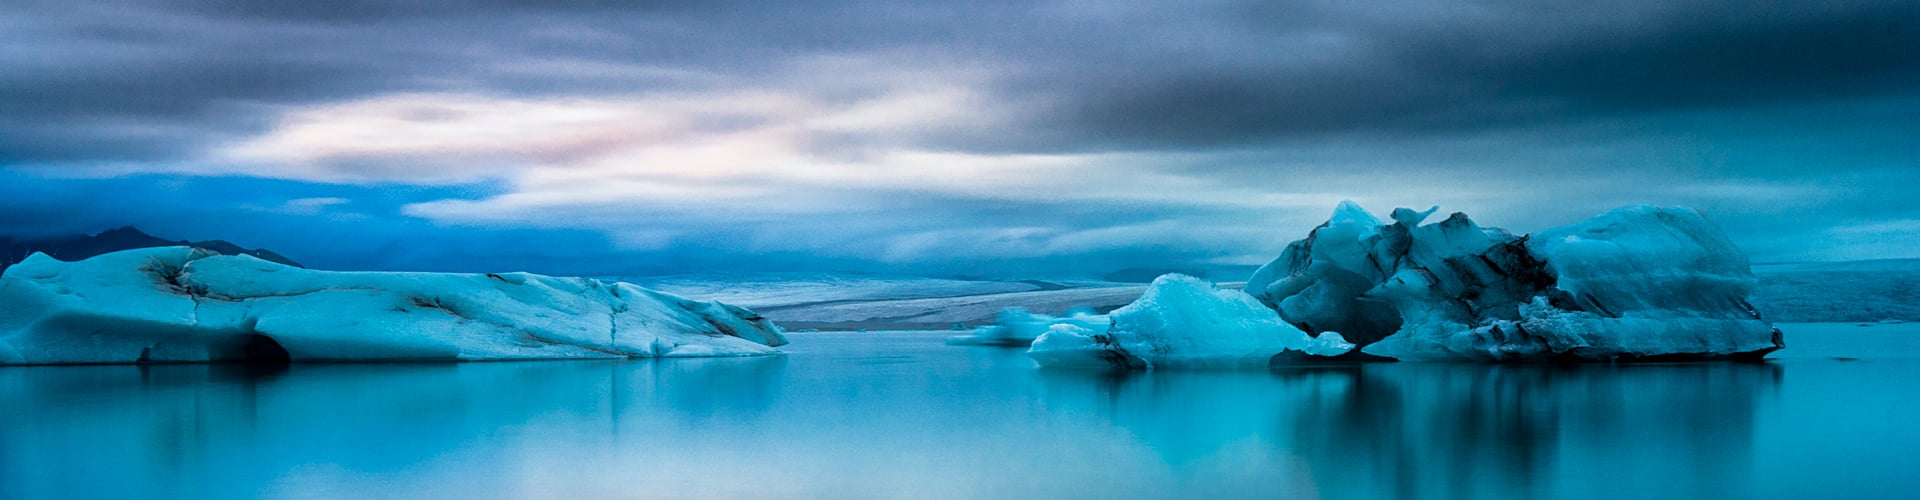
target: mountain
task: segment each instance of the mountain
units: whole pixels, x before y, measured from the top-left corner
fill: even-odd
[[[42,252],[62,261],[72,262],[103,254],[130,249],[173,246],[188,246],[201,248],[225,255],[248,255],[268,261],[298,267],[304,267],[282,255],[265,249],[248,249],[223,240],[211,240],[194,242],[167,240],[147,234],[134,227],[128,226],[108,230],[94,235],[75,234],[34,240],[16,239],[0,235],[0,272],[36,252]]]
[[[720,301],[748,307],[788,329],[854,330],[859,329],[949,329],[956,323],[968,327],[993,324],[1002,308],[1021,307],[1032,313],[1063,315],[1078,307],[1105,313],[1135,300],[1147,286],[1129,281],[1151,270],[1129,270],[1104,280],[1042,280],[1002,281],[828,273],[710,274],[613,278],[688,297]],[[1759,284],[1749,300],[1768,320],[1778,322],[1873,322],[1885,320],[1920,321],[1920,259],[1751,265]],[[1233,288],[1253,271],[1225,269],[1206,273]]]

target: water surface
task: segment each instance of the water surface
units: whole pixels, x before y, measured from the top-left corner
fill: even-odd
[[[1017,349],[946,347],[934,333],[796,333],[785,357],[745,359],[374,365],[300,365],[267,373],[230,366],[0,367],[0,498],[253,497],[326,498],[727,498],[1484,498],[1809,497],[1910,498],[1920,491],[1920,326],[1787,325],[1789,348],[1768,364],[1711,363],[1565,367],[1401,364],[1225,373],[1110,374],[1039,370]]]

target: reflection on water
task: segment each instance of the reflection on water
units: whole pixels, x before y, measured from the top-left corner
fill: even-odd
[[[1739,484],[1747,470],[1758,400],[1775,392],[1783,371],[1778,365],[1715,363],[1613,366],[1499,366],[1440,364],[1384,364],[1277,370],[1270,374],[1174,373],[1111,374],[1104,376],[1042,371],[1050,398],[1099,413],[1156,448],[1171,465],[1198,462],[1249,437],[1276,446],[1307,464],[1312,482],[1326,495],[1347,498],[1460,498],[1573,496],[1717,494]],[[1685,467],[1686,475],[1630,469],[1654,465]],[[1636,474],[1655,481],[1623,486],[1612,484],[1616,478]]]
[[[1920,445],[1912,385],[1920,360],[1795,358],[1768,364],[1725,363],[1571,367],[1387,364],[1259,372],[1122,374],[1037,370],[1018,350],[945,347],[937,334],[800,334],[785,358],[392,365],[299,365],[272,373],[225,366],[0,367],[0,498],[109,497],[628,497],[1315,498],[1587,498],[1745,496],[1788,498],[1821,492],[1889,498],[1910,490],[1911,446]]]

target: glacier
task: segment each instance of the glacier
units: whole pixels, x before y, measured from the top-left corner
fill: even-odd
[[[67,263],[38,252],[0,274],[0,364],[73,364],[252,361],[384,361],[749,356],[777,354],[786,340],[780,327],[746,309],[718,302],[695,301],[629,284],[518,273],[482,274],[317,271],[279,264],[244,255],[222,255],[192,247],[159,247],[121,251]]]
[[[1065,322],[1050,324],[1029,349],[1028,356],[1044,367],[1115,368],[1125,369],[1265,367],[1285,351],[1298,351],[1318,356],[1342,355],[1355,347],[1333,331],[1314,336],[1284,321],[1275,312],[1240,290],[1224,289],[1198,278],[1171,273],[1156,279],[1139,299],[1111,313],[1109,325],[1085,325]]]
[[[1435,210],[1396,209],[1385,223],[1350,201],[1341,203],[1329,219],[1249,278],[1245,290],[1288,322],[1310,333],[1337,331],[1367,354],[1411,360],[1510,361],[1616,361],[1706,359],[1757,359],[1785,346],[1781,335],[1747,300],[1757,284],[1746,257],[1717,226],[1698,211],[1682,207],[1626,206],[1578,223],[1523,236],[1478,225],[1459,212],[1438,223],[1422,224]]]

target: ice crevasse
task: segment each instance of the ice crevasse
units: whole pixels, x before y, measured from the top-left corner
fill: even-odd
[[[387,361],[739,356],[777,354],[775,347],[787,343],[780,328],[749,310],[717,302],[694,301],[628,284],[520,273],[482,274],[317,271],[282,265],[247,256],[223,256],[188,247],[160,247],[117,252],[66,263],[39,253],[6,270],[0,281],[0,364],[44,364],[245,361]]]

